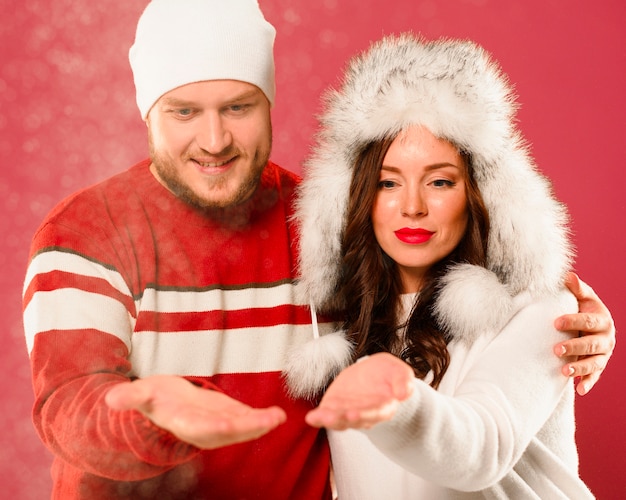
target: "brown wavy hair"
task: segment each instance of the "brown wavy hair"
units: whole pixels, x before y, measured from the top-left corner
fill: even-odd
[[[352,178],[341,251],[342,265],[338,289],[339,298],[346,304],[344,328],[355,346],[355,358],[378,352],[391,352],[412,366],[417,377],[423,379],[431,370],[434,376],[431,386],[437,388],[450,362],[447,346],[451,336],[438,325],[432,313],[440,278],[452,264],[463,263],[485,266],[489,225],[489,217],[474,177],[471,156],[461,150],[466,169],[465,181],[468,204],[468,222],[465,234],[453,252],[430,269],[406,323],[398,325],[397,313],[400,305],[401,283],[395,262],[383,252],[375,237],[371,220],[371,213],[378,187],[380,170],[384,158],[395,136],[368,143],[356,159]],[[397,335],[404,330],[404,335]]]

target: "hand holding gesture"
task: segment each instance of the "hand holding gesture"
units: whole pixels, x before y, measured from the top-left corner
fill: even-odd
[[[272,430],[286,420],[286,413],[278,407],[255,409],[219,392],[198,387],[181,377],[166,375],[157,375],[114,386],[106,395],[105,399],[109,407],[118,410],[137,410],[158,426],[170,432],[183,441],[202,449],[213,449],[258,438]]]
[[[362,359],[342,371],[329,386],[318,407],[307,414],[306,420],[311,426],[340,430],[351,428],[369,428],[378,423],[392,418],[400,401],[407,399],[413,390],[414,373],[408,364],[388,353],[378,353]]]

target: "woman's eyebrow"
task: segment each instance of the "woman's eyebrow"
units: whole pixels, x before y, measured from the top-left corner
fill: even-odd
[[[452,167],[460,170],[462,167],[458,165],[451,163],[445,162],[437,163],[425,166],[425,170],[430,171],[448,167]],[[381,170],[384,170],[394,172],[400,172],[401,169],[392,165],[386,164],[381,165]]]
[[[452,167],[457,169],[461,169],[461,167],[460,166],[453,163],[445,162],[441,162],[443,163],[436,163],[431,165],[425,166],[426,170],[435,170],[448,167]]]

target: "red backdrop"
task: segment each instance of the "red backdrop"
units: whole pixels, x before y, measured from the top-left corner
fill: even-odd
[[[626,3],[621,0],[443,0],[435,1],[324,0],[298,3],[288,0],[261,0],[261,5],[278,32],[276,47],[278,98],[273,114],[275,134],[273,160],[298,173],[314,132],[320,92],[336,80],[347,58],[384,34],[408,30],[418,31],[429,37],[446,36],[472,38],[495,55],[516,86],[522,105],[518,118],[540,167],[553,179],[557,194],[570,208],[578,254],[576,269],[597,291],[612,311],[618,327],[626,321],[622,305],[625,293],[621,259],[625,256],[623,144],[626,78]],[[127,53],[137,19],[146,1],[90,0],[60,0],[56,2],[0,0],[4,19],[0,27],[0,205],[2,335],[0,358],[0,464],[5,498],[40,499],[50,495],[49,454],[36,437],[30,419],[32,396],[29,368],[21,323],[20,295],[30,238],[42,218],[59,200],[77,189],[124,169],[147,155],[145,128],[136,109]],[[582,476],[600,499],[626,498],[626,455],[623,451],[625,442],[626,403],[621,383],[626,377],[626,354],[618,347],[599,385],[589,395],[577,400],[578,432]]]

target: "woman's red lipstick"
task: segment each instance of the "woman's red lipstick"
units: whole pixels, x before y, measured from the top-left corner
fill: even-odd
[[[420,228],[416,228],[416,229],[405,227],[394,232],[397,238],[401,241],[408,244],[419,244],[424,243],[430,239],[435,232],[430,231]]]

